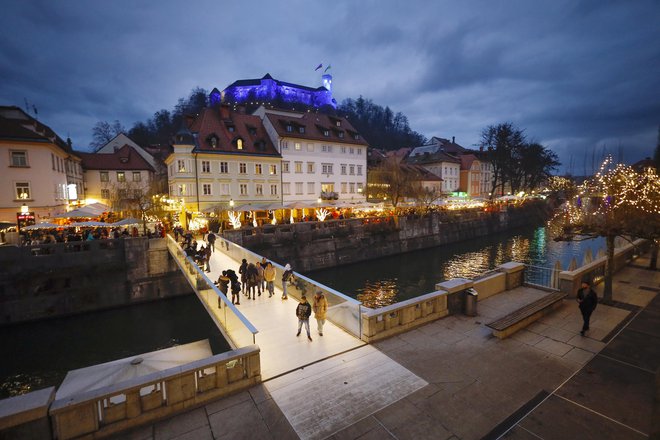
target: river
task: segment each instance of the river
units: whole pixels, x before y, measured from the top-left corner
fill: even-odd
[[[600,248],[605,248],[604,240],[600,238],[577,242],[556,242],[552,240],[549,225],[541,225],[522,228],[471,240],[333,268],[313,271],[306,274],[311,278],[361,301],[368,307],[380,307],[435,291],[435,283],[458,277],[471,278],[492,269],[503,263],[514,261],[542,267],[553,267],[556,261],[560,261],[563,269],[567,268],[573,258],[576,258],[578,266],[582,264],[583,255],[587,248],[591,248],[594,258]]]
[[[61,383],[68,371],[135,355],[209,338],[213,354],[227,351],[229,346],[195,295],[179,297],[104,311],[10,326],[0,327],[0,398],[4,398]]]

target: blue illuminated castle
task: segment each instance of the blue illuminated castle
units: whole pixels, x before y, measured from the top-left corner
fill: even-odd
[[[337,104],[332,95],[332,77],[329,73],[322,76],[323,87],[314,88],[280,81],[272,78],[269,73],[260,79],[249,79],[235,81],[221,92],[215,87],[210,95],[210,105],[222,103],[247,106],[268,105],[273,107],[291,110],[312,109],[324,111],[335,111]]]

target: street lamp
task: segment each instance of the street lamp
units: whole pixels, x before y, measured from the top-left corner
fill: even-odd
[[[232,198],[231,200],[230,198],[229,205],[232,209],[233,208],[235,204],[235,203]]]

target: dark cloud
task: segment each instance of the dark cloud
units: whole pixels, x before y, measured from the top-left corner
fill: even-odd
[[[195,86],[221,89],[238,78],[257,78],[268,72],[279,79],[307,85],[320,85],[320,76],[314,69],[318,63],[332,64],[336,99],[364,96],[407,115],[413,128],[429,136],[455,137],[466,146],[475,145],[484,126],[510,120],[525,130],[530,137],[556,150],[568,170],[578,171],[592,151],[625,146],[625,158],[632,161],[653,153],[660,116],[660,7],[656,0],[617,2],[560,0],[542,3],[520,0],[501,2],[474,0],[469,2],[384,0],[317,2],[294,0],[282,2],[220,2],[208,0],[186,4],[167,0],[148,5],[125,0],[97,3],[75,0],[63,2],[5,0],[0,20],[3,36],[0,46],[0,104],[23,105],[24,99],[38,106],[40,118],[65,137],[69,133],[80,148],[88,144],[95,121],[119,119],[127,127],[163,108],[170,109]]]

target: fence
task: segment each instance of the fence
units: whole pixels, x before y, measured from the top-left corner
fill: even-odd
[[[558,268],[553,268],[543,267],[525,264],[524,277],[524,284],[555,290],[559,290],[559,275],[562,269]]]
[[[193,289],[227,340],[234,349],[256,343],[256,335],[258,331],[250,322],[213,283],[199,267],[181,248],[172,237],[167,235],[167,245],[170,253]]]
[[[361,339],[361,302],[347,296],[335,290],[317,282],[303,275],[294,272],[295,281],[287,285],[287,294],[298,300],[303,294],[312,296],[316,291],[322,291],[328,302],[327,319],[356,337]],[[259,262],[263,257],[255,253],[223,238],[217,237],[215,250],[224,253],[239,263],[244,258],[249,262]],[[271,262],[276,270],[275,285],[282,289],[282,275],[284,271],[284,267],[277,263]]]

